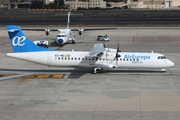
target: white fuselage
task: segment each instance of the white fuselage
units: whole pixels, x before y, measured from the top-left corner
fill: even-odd
[[[169,60],[165,58],[163,58],[163,55],[158,53],[143,53],[125,52],[121,52],[117,53],[122,57],[119,57],[116,61],[115,56],[116,51],[113,49],[109,49],[107,47],[100,59],[94,58],[92,58],[88,57],[89,53],[90,52],[84,52],[78,51],[80,52],[72,51],[57,51],[35,52],[15,53],[7,53],[7,56],[36,63],[45,65],[49,66],[64,67],[76,67],[90,69],[96,68],[100,68],[105,70],[113,68],[163,68],[170,67],[174,65],[174,63]]]
[[[56,37],[56,43],[64,45],[62,44],[64,44],[72,40],[73,39],[71,33],[71,29],[58,29],[59,33]]]

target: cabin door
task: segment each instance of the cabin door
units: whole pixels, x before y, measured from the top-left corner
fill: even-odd
[[[47,59],[47,65],[51,65],[52,64],[52,60],[51,56],[48,56]]]
[[[107,65],[108,63],[108,57],[109,55],[107,51],[105,52],[105,56],[102,60],[101,58],[102,62],[102,64]]]

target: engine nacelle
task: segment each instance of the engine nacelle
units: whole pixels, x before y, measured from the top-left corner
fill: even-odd
[[[45,29],[45,34],[48,36],[50,32],[50,29]]]
[[[85,29],[79,29],[78,33],[79,31],[79,35],[82,35],[84,30]]]

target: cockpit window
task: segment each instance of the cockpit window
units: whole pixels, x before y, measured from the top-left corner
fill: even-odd
[[[166,57],[164,56],[158,56],[157,60],[158,59],[166,59]]]
[[[66,37],[66,35],[57,35],[57,37]]]

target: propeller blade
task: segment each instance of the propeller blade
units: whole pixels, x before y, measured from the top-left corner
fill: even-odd
[[[116,59],[120,57],[121,56],[117,53],[120,52],[119,47],[119,43],[117,43],[118,45],[115,58],[116,58]]]
[[[116,66],[117,66],[117,62],[119,57],[120,57],[122,56],[117,53],[120,52],[119,47],[119,43],[117,43],[118,45],[115,57],[116,62]]]

